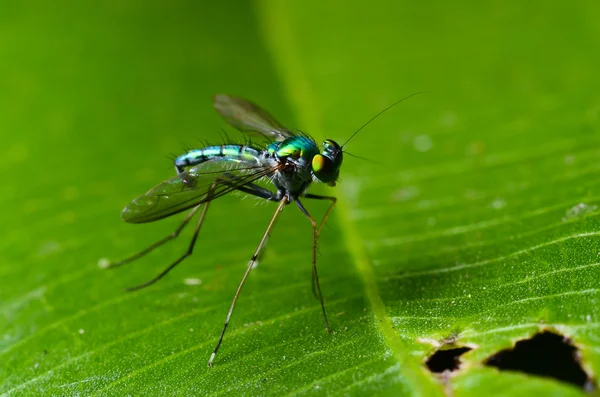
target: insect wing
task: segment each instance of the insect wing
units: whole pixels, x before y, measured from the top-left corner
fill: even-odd
[[[125,221],[131,223],[142,223],[155,221],[169,216],[222,196],[245,184],[254,182],[273,172],[271,167],[256,166],[252,167],[244,166],[244,168],[215,171],[215,168],[207,167],[207,163],[203,163],[163,182],[154,187],[145,194],[134,199],[121,213],[121,218]],[[221,163],[219,168],[224,168]]]
[[[267,139],[281,141],[294,135],[274,118],[271,114],[257,105],[241,98],[220,94],[213,97],[213,104],[218,113],[224,118],[226,122],[240,131],[249,134],[255,133]]]

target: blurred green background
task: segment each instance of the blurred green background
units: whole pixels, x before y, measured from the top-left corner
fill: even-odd
[[[389,2],[371,1],[361,5],[338,1],[107,1],[95,4],[70,0],[22,2],[7,0],[0,3],[0,201],[0,395],[177,395],[250,394],[430,395],[583,394],[583,389],[557,380],[483,366],[484,358],[546,328],[570,337],[579,350],[584,368],[592,378],[600,371],[599,293],[600,109],[600,5],[594,1]],[[290,127],[343,142],[359,126],[393,101],[419,90],[431,93],[410,99],[370,124],[348,145],[348,151],[367,160],[346,156],[338,188],[314,187],[315,192],[338,195],[340,201],[321,239],[319,267],[333,334],[325,333],[319,307],[310,290],[310,225],[292,205],[284,211],[260,264],[248,280],[213,370],[205,367],[236,286],[275,207],[233,197],[221,198],[212,205],[193,256],[154,287],[128,295],[122,289],[150,279],[186,247],[190,233],[137,263],[107,272],[97,267],[100,258],[121,259],[172,231],[180,220],[176,217],[144,226],[121,223],[118,212],[132,199],[174,173],[168,156],[199,145],[199,139],[220,142],[223,127],[236,137],[210,107],[213,93],[228,93],[252,99]],[[454,376],[441,378],[428,372],[423,362],[448,340],[474,349],[461,357],[462,367]],[[317,217],[326,206],[311,202],[309,209]],[[186,278],[200,278],[201,285],[186,285]]]

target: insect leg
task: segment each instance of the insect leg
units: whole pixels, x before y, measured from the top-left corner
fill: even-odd
[[[320,224],[317,234],[319,236],[327,220],[337,201],[337,198],[332,196],[328,196],[316,195],[307,193],[303,196],[310,199],[323,200],[329,200],[332,202],[328,208]]]
[[[319,233],[316,222],[304,207],[299,199],[295,199],[296,204],[309,220],[311,222],[313,230],[313,238],[312,261],[312,273],[314,282],[315,282],[323,313],[326,328],[327,332],[331,332],[329,326],[325,308],[322,294],[319,282],[317,270],[317,245]]]
[[[148,286],[153,284],[164,277],[165,275],[186,258],[192,254],[201,226],[205,218],[212,193],[218,184],[223,184],[228,185],[228,180],[217,179],[207,194],[207,198],[205,204],[193,236],[187,251],[157,276],[151,280],[140,285],[125,289],[128,291],[134,291]],[[135,255],[122,261],[113,264],[108,267],[114,267],[123,265],[139,258],[143,256],[172,239],[178,236],[179,234],[199,209],[202,205],[198,205],[188,214],[182,223],[175,232],[152,245],[146,249]],[[247,185],[235,188],[246,193],[270,200],[273,200],[278,196],[268,190],[253,184],[247,184]]]
[[[204,204],[204,206],[196,227],[191,241],[188,247],[187,251],[171,264],[157,276],[149,281],[144,283],[137,286],[131,287],[125,290],[129,292],[141,289],[151,285],[155,283],[161,279],[170,271],[180,263],[186,258],[192,254],[199,232],[206,215],[208,207],[210,203],[210,197],[214,189],[218,183],[216,180],[215,182],[207,194],[207,200]],[[196,209],[200,207],[201,206],[197,206]]]
[[[272,192],[271,191],[256,184],[252,183],[247,183],[244,185],[235,187],[235,189],[255,196],[261,198],[272,201],[277,201],[278,203],[281,199],[281,196]],[[224,176],[231,178],[235,176],[229,173],[225,173]],[[227,180],[222,183],[227,184]]]
[[[191,210],[183,221],[174,232],[139,252],[125,259],[108,264],[105,268],[113,268],[121,266],[132,262],[146,255],[167,242],[178,237],[180,233],[185,227],[193,217],[196,213],[199,210],[200,206],[196,206]]]
[[[245,184],[247,185],[237,187],[236,189],[243,192],[265,199],[272,201],[280,202],[280,196],[260,186],[251,183]]]
[[[237,300],[244,284],[259,255],[263,248],[278,216],[285,205],[288,201],[287,197],[282,198],[279,203],[279,204],[254,254],[248,264],[247,268],[237,289],[229,310],[219,339],[208,361],[208,366],[211,367],[214,359],[221,344],[233,311]]]
[[[322,230],[332,210],[336,203],[337,197],[316,195],[307,193],[303,196],[311,199],[324,200],[328,200],[332,201],[325,214],[321,222],[317,232],[317,237],[319,237]],[[317,275],[313,269],[312,276],[312,291],[314,296],[318,299],[318,295],[316,293],[316,279]]]

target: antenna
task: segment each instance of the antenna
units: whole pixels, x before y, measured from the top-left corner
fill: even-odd
[[[365,127],[377,118],[384,113],[397,105],[407,99],[414,96],[426,93],[428,93],[429,92],[421,91],[423,92],[419,92],[413,93],[397,101],[390,105],[389,106],[378,113],[373,117],[369,120],[357,130],[341,145],[341,149],[342,148],[352,139]]]

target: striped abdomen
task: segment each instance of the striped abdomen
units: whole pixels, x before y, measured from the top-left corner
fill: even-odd
[[[179,173],[183,172],[184,168],[197,165],[210,160],[214,160],[237,161],[260,162],[262,151],[246,145],[223,145],[219,146],[209,146],[202,149],[195,149],[175,158],[175,167]]]

